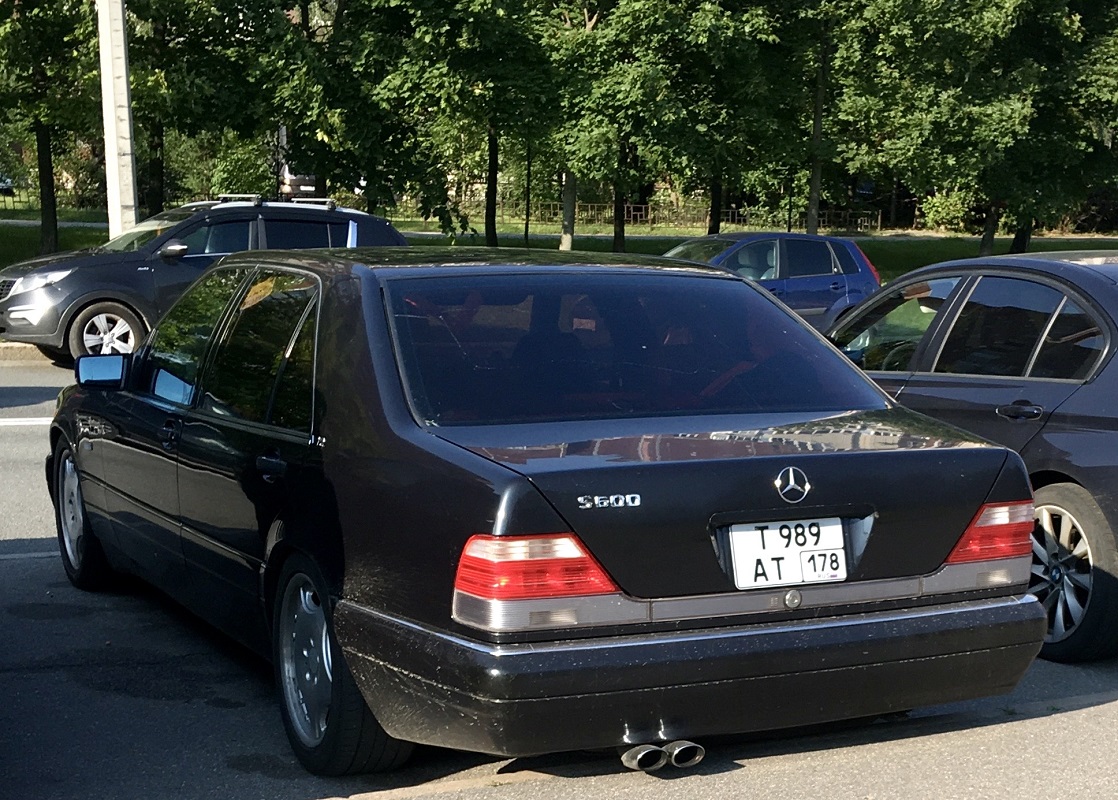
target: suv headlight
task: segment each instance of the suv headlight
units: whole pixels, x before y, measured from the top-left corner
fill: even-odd
[[[71,273],[71,269],[32,273],[18,278],[12,288],[9,296],[29,292],[58,282]]]

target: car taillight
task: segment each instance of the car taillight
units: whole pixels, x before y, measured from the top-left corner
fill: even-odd
[[[573,534],[558,534],[498,537],[480,534],[469,538],[459,562],[454,585],[455,590],[486,600],[505,601],[599,595],[616,593],[620,590]]]
[[[1032,548],[1031,534],[1034,527],[1034,505],[1031,500],[1012,503],[983,505],[947,558],[946,563],[953,564],[1010,558],[1029,555]]]
[[[866,264],[869,268],[879,286],[881,285],[880,275],[873,262],[859,249]]]

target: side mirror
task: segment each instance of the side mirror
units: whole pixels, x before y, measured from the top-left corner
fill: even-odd
[[[170,260],[174,260],[182,257],[186,255],[189,249],[187,245],[178,239],[171,239],[161,247],[157,254],[162,258]]]
[[[123,387],[129,364],[129,356],[117,354],[80,355],[75,362],[75,375],[77,384],[83,388],[106,389],[119,389]]]

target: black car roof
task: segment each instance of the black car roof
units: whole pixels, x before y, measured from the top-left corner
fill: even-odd
[[[736,280],[736,276],[711,265],[653,256],[589,252],[473,247],[371,247],[367,248],[290,251],[261,251],[233,254],[222,260],[221,264],[233,264],[245,261],[296,266],[326,275],[346,273],[360,267],[376,270],[470,267],[586,267],[590,268],[609,267],[686,271]]]
[[[1039,252],[1009,255],[959,259],[932,264],[906,274],[902,278],[934,271],[953,270],[969,272],[994,269],[1003,269],[1048,274],[1075,282],[1090,282],[1101,279],[1104,284],[1111,285],[1118,284],[1118,250],[1086,250],[1078,251]]]

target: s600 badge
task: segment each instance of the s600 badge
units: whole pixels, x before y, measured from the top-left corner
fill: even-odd
[[[577,500],[579,509],[606,508],[636,507],[641,505],[641,496],[637,494],[618,494],[614,495],[593,495],[578,496]]]

